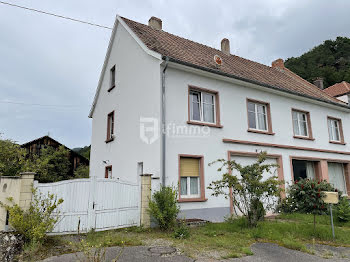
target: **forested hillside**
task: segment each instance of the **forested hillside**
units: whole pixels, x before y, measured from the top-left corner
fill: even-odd
[[[82,148],[74,148],[73,151],[74,151],[88,159],[90,159],[90,152],[91,146],[86,146]]]
[[[285,66],[294,72],[312,83],[315,78],[320,77],[324,77],[324,86],[325,88],[339,82],[344,81],[350,82],[350,38],[342,37],[337,37],[337,40],[327,40],[322,44],[313,48],[299,57],[293,58],[295,57],[288,58],[285,62]]]

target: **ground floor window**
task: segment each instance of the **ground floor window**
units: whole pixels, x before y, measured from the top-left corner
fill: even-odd
[[[111,180],[112,176],[112,166],[106,166],[105,171],[105,178],[110,178]]]
[[[341,163],[337,163],[329,162],[328,165],[328,171],[329,181],[333,186],[344,194],[347,194],[346,182],[345,180],[344,169],[344,165]]]
[[[180,180],[179,187],[180,197],[183,198],[198,198],[202,195],[200,195],[201,173],[202,172],[201,167],[201,159],[203,158],[185,157],[180,157]]]
[[[311,180],[312,179],[316,179],[315,168],[315,163],[314,161],[310,161],[300,160],[293,159],[292,162],[293,169],[294,181],[300,180],[301,179],[305,179],[307,178]]]

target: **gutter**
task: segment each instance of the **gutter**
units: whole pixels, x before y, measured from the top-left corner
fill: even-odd
[[[168,66],[169,58],[167,57],[163,58],[165,61],[165,65],[163,70],[162,73],[161,86],[162,84],[162,98],[161,96],[162,104],[161,112],[162,116],[161,124],[162,142],[162,185],[165,186],[166,180],[166,131],[166,115],[165,117],[166,112],[165,101],[165,81],[166,71]]]
[[[338,103],[329,101],[322,99],[317,98],[307,95],[303,95],[299,93],[285,89],[283,89],[270,85],[256,81],[233,75],[218,71],[218,70],[208,68],[189,63],[176,59],[166,56],[162,56],[162,59],[168,61],[168,62],[172,62],[186,66],[201,70],[220,75],[234,79],[265,87],[275,90],[277,90],[286,93],[292,94],[301,97],[305,97],[310,99],[340,107],[347,109],[350,109],[350,106],[346,105],[342,105]]]

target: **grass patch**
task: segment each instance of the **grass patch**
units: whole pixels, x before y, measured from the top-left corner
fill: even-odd
[[[164,245],[168,244],[177,247],[187,255],[194,258],[203,255],[214,258],[235,258],[253,254],[250,249],[250,245],[258,241],[276,243],[284,247],[310,253],[311,251],[306,249],[306,244],[315,243],[337,245],[350,246],[350,223],[336,224],[335,231],[336,238],[333,242],[330,225],[329,216],[317,216],[317,223],[315,235],[313,231],[313,216],[302,214],[283,214],[278,219],[271,221],[266,221],[260,222],[256,228],[249,228],[245,219],[241,218],[231,220],[225,223],[209,223],[201,227],[190,228],[190,236],[185,239],[175,239],[172,231],[164,232],[157,229],[147,229],[140,227],[99,232],[90,232],[86,234],[66,236],[58,236],[52,237],[40,247],[27,247],[23,254],[26,261],[35,261],[49,256],[78,251],[79,246],[78,244],[82,238],[88,243],[93,246],[101,245],[105,247],[116,246],[132,246],[156,244],[159,245]]]

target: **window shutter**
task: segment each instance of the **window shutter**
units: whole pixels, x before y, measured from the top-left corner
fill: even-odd
[[[192,158],[181,158],[180,161],[180,176],[183,177],[199,177],[200,167],[199,168],[200,163],[200,159]]]

